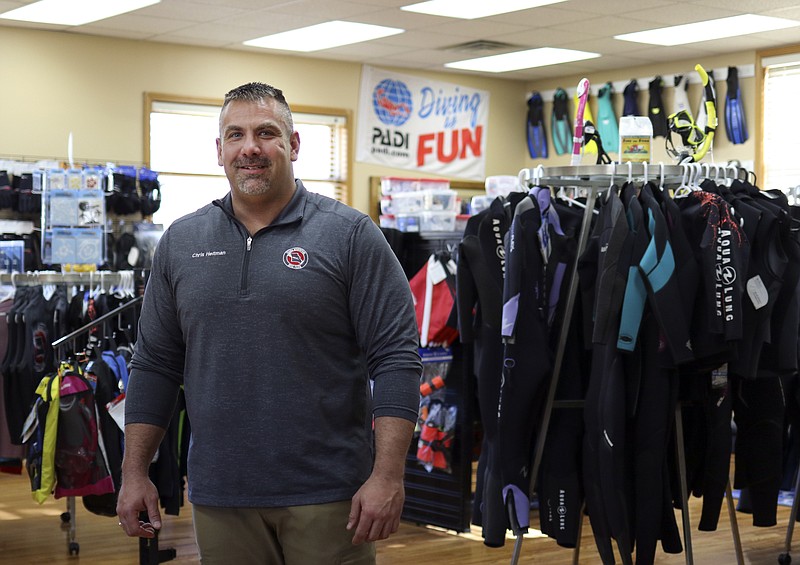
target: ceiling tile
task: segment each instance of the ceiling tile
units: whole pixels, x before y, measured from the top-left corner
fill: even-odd
[[[768,11],[785,8],[797,7],[797,0],[728,0],[723,4],[726,8],[740,11],[746,13],[762,14]],[[717,0],[689,0],[689,4],[714,8],[718,7],[721,3]]]
[[[600,17],[593,19],[587,31],[594,34],[601,31],[603,36],[610,37],[621,34],[639,31],[650,28],[640,20],[633,19],[626,14],[626,17],[616,17],[610,16]],[[583,33],[574,33],[574,25],[556,25],[552,28],[563,32],[567,32],[570,37],[580,38]]]
[[[136,11],[140,15],[194,22],[205,22],[233,16],[248,11],[242,8],[213,4],[208,4],[194,0],[163,0],[158,3]]]
[[[108,31],[117,30],[121,36],[130,37],[127,33],[132,33],[144,38],[171,32],[190,27],[185,21],[173,19],[142,16],[137,13],[125,14],[105,19],[92,23],[74,27],[70,31],[94,33],[100,29]]]
[[[496,37],[505,34],[523,32],[528,30],[527,26],[480,20],[451,20],[447,22],[424,28],[424,32],[437,34],[440,33],[474,39],[483,38],[489,36]]]
[[[252,0],[188,0],[192,3],[222,7],[235,8],[242,10],[252,10],[255,8],[260,9],[270,7],[279,6],[284,4],[291,3],[292,0],[258,0],[257,8]],[[164,1],[171,1],[169,0],[161,0]]]
[[[194,25],[165,34],[155,36],[154,40],[160,41],[168,37],[173,43],[177,39],[181,38],[192,39],[208,39],[214,41],[220,41],[226,43],[240,43],[244,41],[258,36],[258,32],[250,28],[239,26],[234,26],[217,23],[205,23]]]
[[[587,12],[569,8],[570,3],[565,3],[500,14],[484,19],[488,21],[501,22],[527,26],[535,28],[542,28],[555,25],[573,23],[573,28],[576,21],[583,23],[587,18]]]
[[[672,5],[644,10],[635,9],[627,12],[626,17],[630,19],[642,21],[645,26],[636,31],[666,27],[739,15],[744,12],[730,9],[727,2],[718,2],[716,6],[709,6],[699,5],[677,9]]]
[[[767,10],[763,12],[763,15],[792,19],[800,21],[800,6],[796,5],[792,7],[782,8],[771,10]]]
[[[381,8],[368,6],[339,0],[327,0],[323,2],[311,0],[301,0],[277,6],[270,10],[274,13],[309,16],[310,15],[323,21],[340,19],[338,20],[356,21],[361,22],[361,17],[366,14],[382,11]],[[389,25],[384,22],[384,25]]]
[[[517,48],[560,47],[601,53],[600,58],[589,61],[495,74],[476,72],[465,73],[514,80],[533,80],[631,67],[641,67],[660,62],[694,60],[747,50],[751,51],[798,43],[800,28],[748,35],[736,38],[662,47],[613,40],[614,35],[749,12],[800,20],[800,3],[796,0],[576,0],[474,20],[440,17],[399,10],[413,0],[223,0],[163,0],[157,4],[120,16],[77,27],[57,26],[0,20],[0,28],[18,27],[191,45],[216,47],[261,53],[265,50],[242,45],[245,40],[337,19],[403,28],[405,33],[375,41],[306,54],[283,51],[271,51],[279,54],[433,70],[455,74],[466,74],[460,70],[445,69],[442,63],[506,52]],[[446,49],[455,45],[480,39],[509,43],[512,48],[477,51]],[[30,3],[34,0],[0,0],[0,13]]]
[[[398,27],[407,30],[414,30],[424,28],[429,28],[443,23],[457,21],[452,19],[439,17],[396,9],[383,9],[378,11],[365,12],[358,17],[359,22],[377,25],[387,25],[393,27]],[[406,5],[413,0],[405,0]]]
[[[382,38],[378,41],[381,43],[406,47],[413,49],[427,48],[436,49],[443,49],[449,46],[465,42],[464,38],[460,36],[441,34],[433,34],[416,31],[408,31],[404,33]]]

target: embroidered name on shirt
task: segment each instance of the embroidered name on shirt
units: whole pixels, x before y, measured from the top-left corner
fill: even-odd
[[[217,256],[223,256],[228,253],[225,251],[209,251],[205,252],[200,252],[192,253],[191,258],[197,258]]]

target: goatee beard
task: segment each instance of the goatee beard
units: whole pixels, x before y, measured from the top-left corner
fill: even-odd
[[[265,193],[270,189],[271,185],[269,178],[247,178],[238,180],[237,185],[240,192],[249,195],[260,195]],[[265,160],[249,161],[241,161],[234,164],[238,167],[259,167],[271,169],[272,163],[270,159]]]

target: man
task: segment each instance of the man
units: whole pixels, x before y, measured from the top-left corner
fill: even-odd
[[[128,536],[152,537],[161,524],[157,491],[148,478],[148,467],[169,422],[180,386],[184,387],[192,435],[188,459],[188,485],[198,546],[203,564],[282,564],[375,563],[374,540],[384,539],[397,530],[404,499],[404,464],[418,410],[421,363],[416,350],[418,338],[409,284],[381,232],[367,216],[330,199],[308,192],[292,171],[301,143],[282,91],[260,83],[250,83],[228,92],[221,111],[217,155],[231,186],[230,194],[173,223],[159,242],[146,292],[127,396],[123,477],[117,509],[120,524]],[[138,512],[147,511],[149,521],[139,521]]]

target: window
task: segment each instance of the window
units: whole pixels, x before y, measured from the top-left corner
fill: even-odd
[[[800,161],[797,157],[797,133],[800,129],[800,119],[791,109],[800,89],[800,46],[792,52],[777,54],[764,53],[759,55],[763,74],[762,123],[760,170],[759,184],[764,190],[777,189],[787,192],[794,187],[800,186]]]
[[[145,158],[150,168],[159,172],[162,194],[161,208],[154,216],[154,222],[167,226],[173,221],[228,193],[229,185],[223,170],[217,163],[215,140],[218,136],[218,118],[222,101],[206,100],[188,100],[166,95],[147,94],[145,98]],[[302,179],[307,188],[349,204],[348,153],[349,113],[344,110],[293,107],[294,125],[300,136],[301,148],[298,159],[294,164],[295,177]]]

